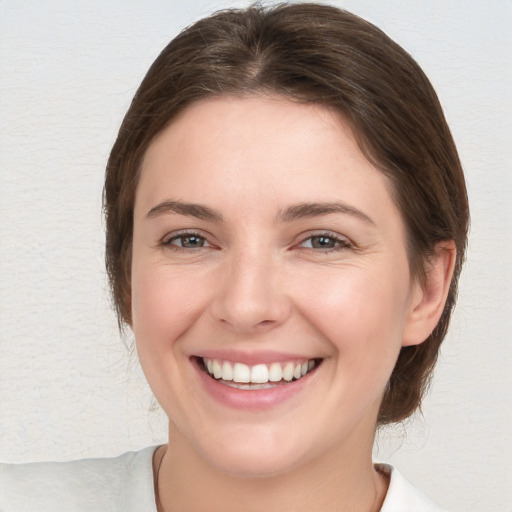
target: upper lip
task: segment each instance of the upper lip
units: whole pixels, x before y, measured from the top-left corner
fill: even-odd
[[[252,352],[236,350],[217,349],[199,351],[193,356],[200,358],[213,359],[235,363],[243,363],[249,366],[260,364],[270,364],[274,362],[303,361],[313,359],[320,359],[319,355],[307,355],[299,353],[272,351],[256,351]]]

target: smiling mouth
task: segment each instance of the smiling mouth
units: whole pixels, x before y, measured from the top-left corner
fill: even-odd
[[[207,374],[214,379],[228,386],[238,389],[249,390],[268,389],[280,385],[284,385],[301,379],[317,368],[323,359],[310,359],[299,361],[277,362],[266,364],[257,364],[252,366],[237,362],[222,361],[217,359],[199,358],[200,365]]]

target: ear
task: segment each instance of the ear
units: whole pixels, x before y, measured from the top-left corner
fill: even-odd
[[[454,241],[447,241],[436,244],[434,255],[426,262],[425,283],[416,282],[412,291],[410,308],[403,334],[403,346],[417,345],[425,341],[435,328],[442,314],[449,290],[456,260],[456,249]]]

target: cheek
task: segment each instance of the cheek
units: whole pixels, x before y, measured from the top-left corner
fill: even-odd
[[[197,276],[188,276],[186,271],[174,271],[163,265],[142,265],[138,268],[134,264],[132,279],[132,308],[133,330],[138,346],[145,346],[150,345],[154,348],[163,350],[166,346],[174,344],[181,334],[191,325],[201,309],[201,305],[204,301],[205,286],[198,287]]]
[[[198,295],[195,286],[186,286],[189,282],[183,272],[171,272],[168,266],[151,264],[134,266],[132,270],[132,328],[135,338],[137,352],[142,368],[155,395],[167,411],[173,410],[172,402],[180,394],[183,365],[183,353],[180,338],[194,322],[199,305]],[[184,278],[179,280],[180,275]]]
[[[408,280],[398,273],[373,272],[367,268],[348,268],[338,273],[331,273],[328,279],[317,279],[307,282],[308,286],[304,287],[302,312],[308,319],[344,357],[361,359],[374,358],[376,354],[394,356],[402,344],[402,334],[407,313],[408,295]]]

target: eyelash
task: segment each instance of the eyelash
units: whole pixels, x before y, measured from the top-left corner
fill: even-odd
[[[215,247],[209,243],[206,237],[199,233],[195,231],[186,231],[174,235],[168,238],[164,238],[161,243],[162,246],[169,248],[175,251],[186,251],[184,252],[192,251],[206,247]],[[181,246],[173,243],[175,241],[181,239],[183,244],[183,239],[190,238],[194,237],[201,240],[207,244],[194,248],[190,248]]]
[[[353,244],[345,237],[341,237],[334,233],[326,231],[327,232],[321,232],[309,235],[298,244],[298,248],[302,246],[305,249],[316,251],[321,251],[325,253],[353,248]],[[322,239],[320,238],[328,239],[337,245],[333,247],[304,247],[303,244],[314,239]]]
[[[326,231],[308,235],[292,248],[301,248],[317,252],[321,251],[321,252],[325,253],[353,248],[353,244],[346,238],[331,232]],[[208,242],[207,238],[200,233],[195,231],[187,231],[178,233],[166,239],[164,238],[161,243],[162,246],[169,248],[175,251],[182,251],[186,252],[201,249],[205,247],[217,247],[209,242]],[[208,245],[202,245],[198,247],[185,247],[172,243],[181,239],[183,244],[185,238],[192,238],[194,237]],[[336,245],[333,247],[305,247],[304,244],[315,239],[322,239],[322,238],[330,241]]]

